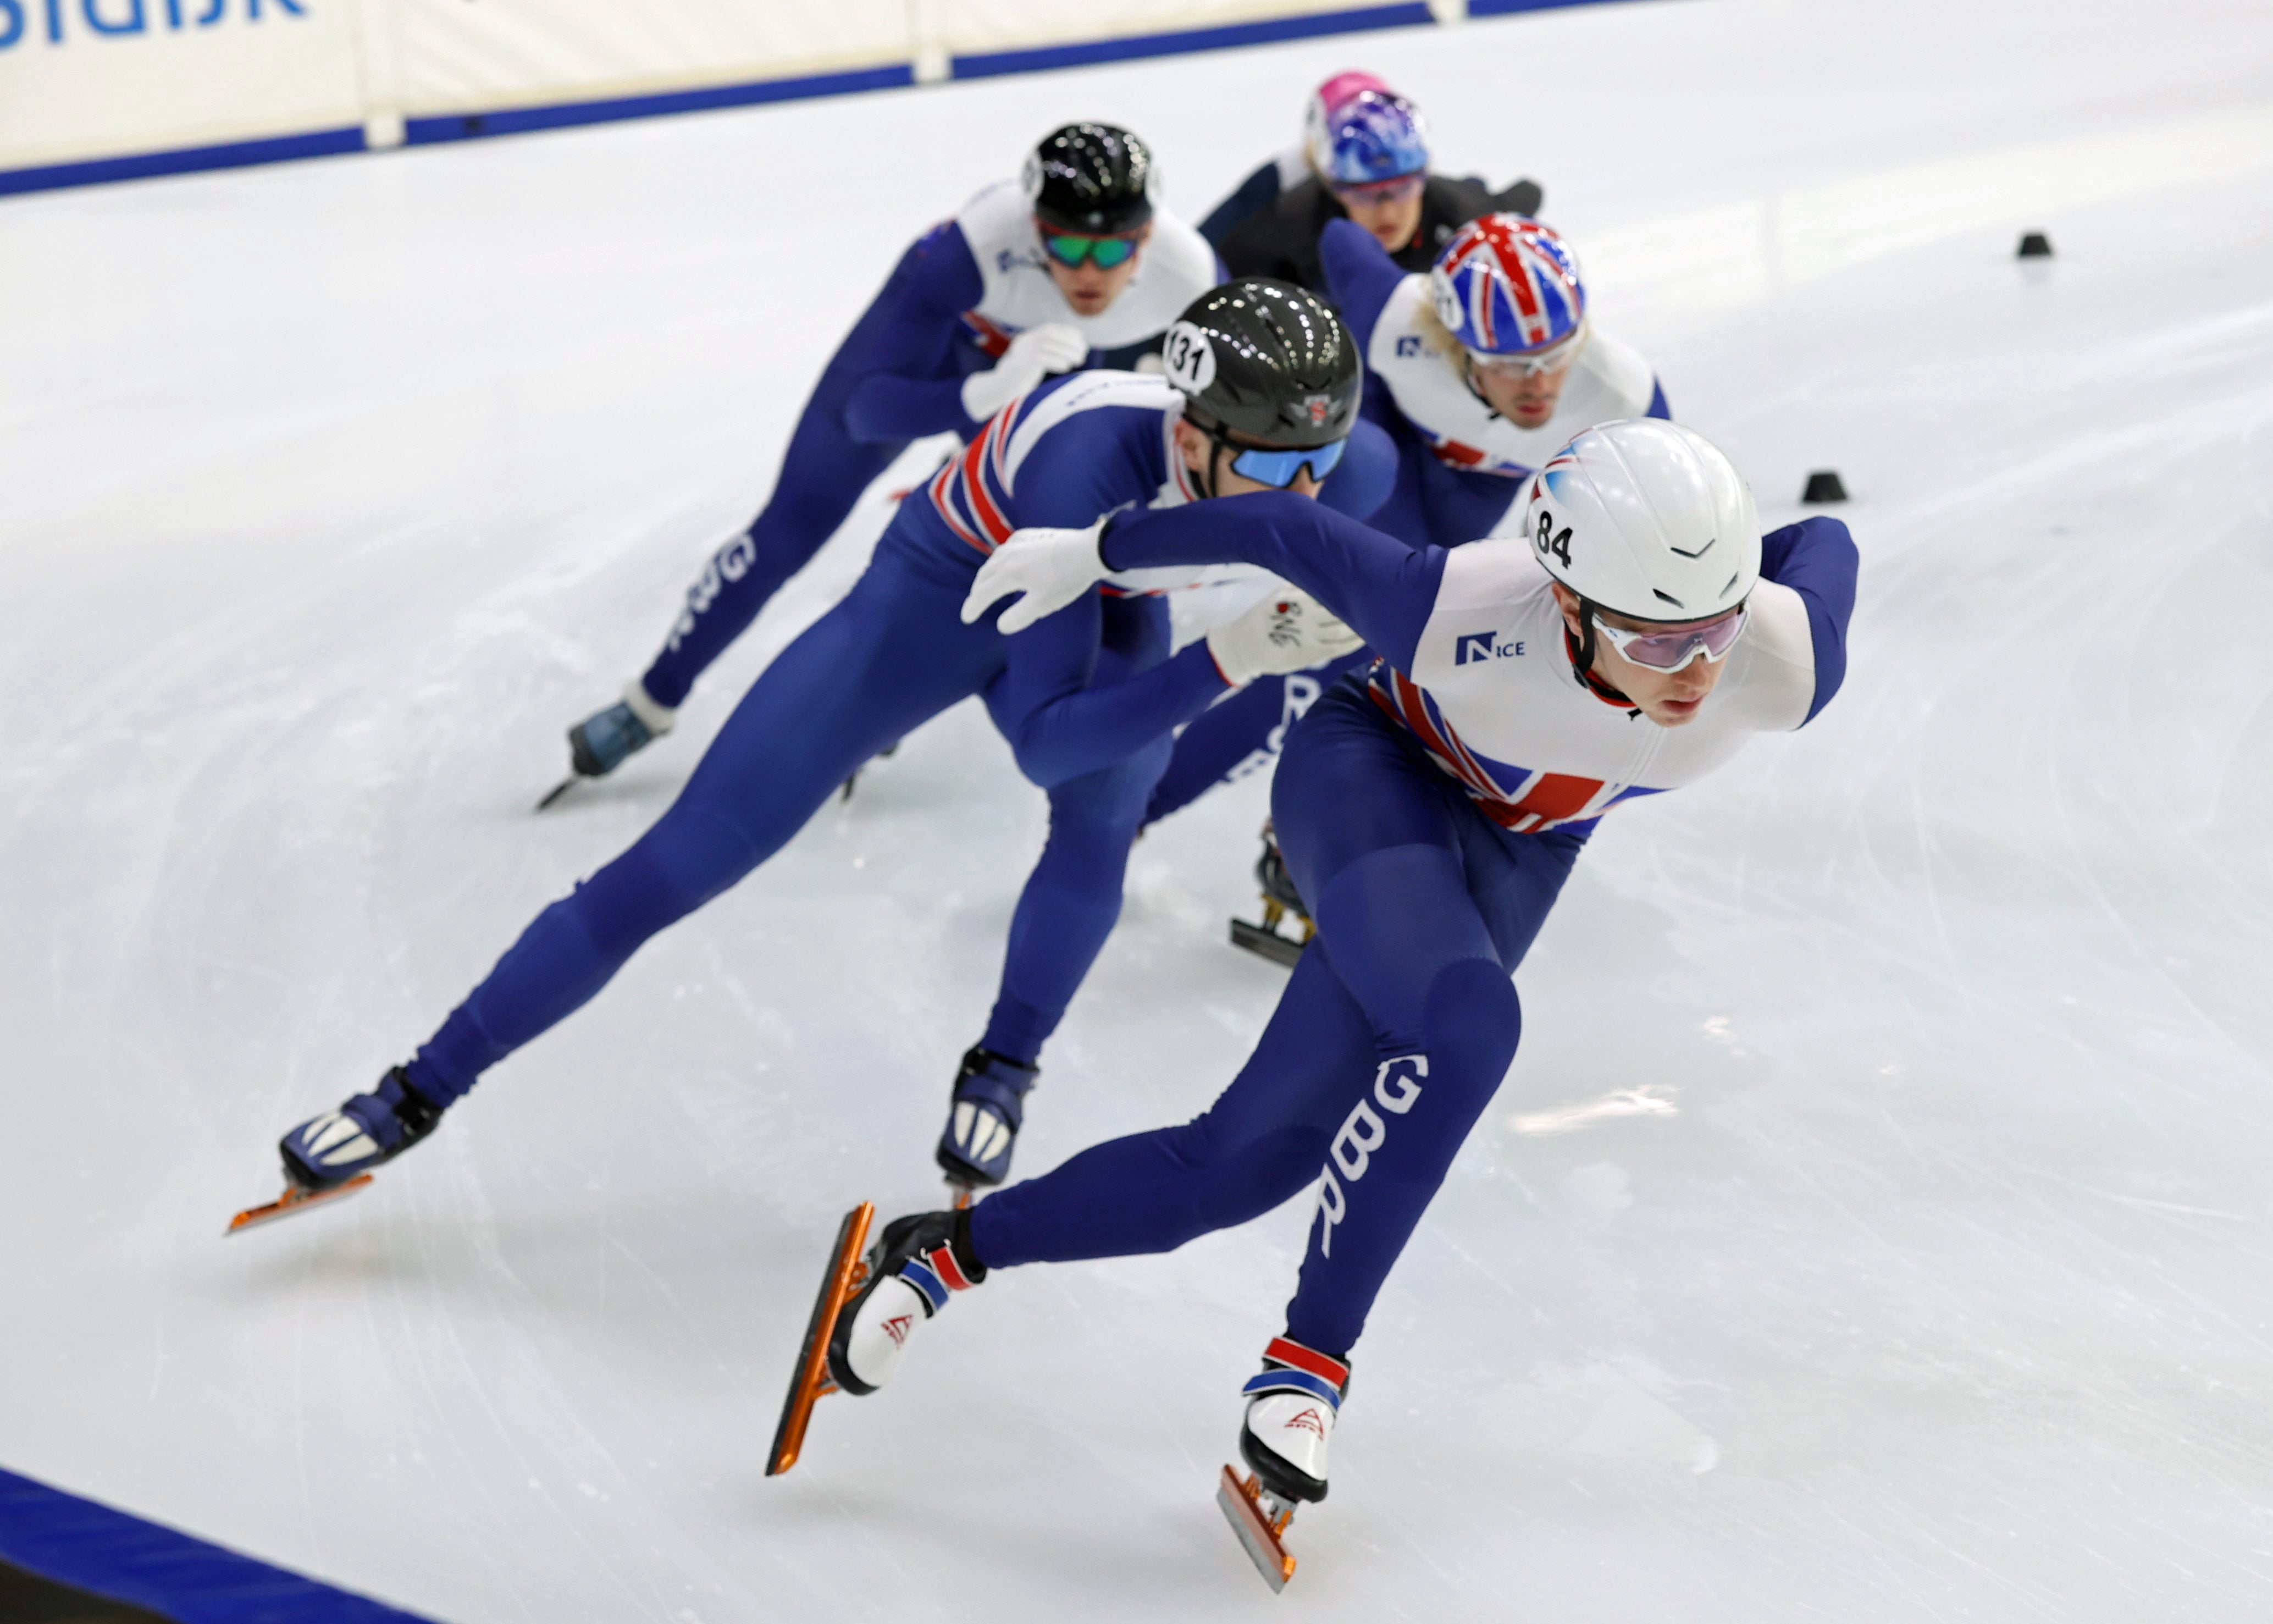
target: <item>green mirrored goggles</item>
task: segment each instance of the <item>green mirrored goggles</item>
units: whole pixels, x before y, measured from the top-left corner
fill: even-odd
[[[1091,260],[1101,269],[1110,270],[1124,263],[1135,253],[1138,245],[1136,237],[1122,236],[1099,237],[1070,234],[1046,233],[1043,238],[1045,248],[1054,260],[1071,269]]]

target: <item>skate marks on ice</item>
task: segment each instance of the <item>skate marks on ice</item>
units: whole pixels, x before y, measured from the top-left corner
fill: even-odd
[[[1534,1112],[1512,1113],[1505,1124],[1512,1132],[1529,1136],[1557,1135],[1576,1132],[1594,1123],[1624,1118],[1676,1116],[1679,1112],[1671,1097],[1675,1090],[1659,1086],[1644,1086],[1634,1088],[1616,1090],[1596,1100]]]
[[[2273,165],[2273,109],[2237,109],[2195,114],[2173,120],[1913,162],[1586,234],[1588,280],[1651,312],[1667,330],[1710,322],[1786,290],[1864,265],[1977,234],[2007,234],[2019,221],[2099,204],[2112,204],[2168,188],[2244,176]]]
[[[1653,1368],[1632,1360],[1591,1364],[1574,1372],[1559,1372],[1532,1384],[1536,1397],[1567,1407],[1574,1402],[1587,1410],[1587,1420],[1562,1446],[1570,1454],[1612,1462],[1654,1462],[1701,1476],[1720,1463],[1722,1451],[1718,1441],[1681,1415],[1669,1401],[1671,1383]]]

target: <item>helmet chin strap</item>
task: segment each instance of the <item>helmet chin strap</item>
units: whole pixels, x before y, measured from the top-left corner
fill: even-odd
[[[1596,676],[1592,669],[1598,647],[1594,627],[1596,606],[1582,597],[1578,597],[1580,632],[1575,635],[1565,627],[1566,650],[1579,684],[1607,701],[1631,708],[1635,715],[1641,713],[1629,695]]]
[[[1217,473],[1220,460],[1233,447],[1227,432],[1220,425],[1202,423],[1195,419],[1188,411],[1184,419],[1206,435],[1211,445],[1204,474],[1193,470],[1202,499],[1212,499],[1219,493]]]

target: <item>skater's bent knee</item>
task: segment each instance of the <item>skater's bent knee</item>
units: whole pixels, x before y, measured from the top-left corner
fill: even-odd
[[[1424,1014],[1429,1054],[1452,1073],[1474,1076],[1482,1086],[1495,1089],[1513,1058],[1520,1035],[1520,1006],[1508,972],[1494,959],[1472,958],[1457,960],[1438,971],[1429,986]]]

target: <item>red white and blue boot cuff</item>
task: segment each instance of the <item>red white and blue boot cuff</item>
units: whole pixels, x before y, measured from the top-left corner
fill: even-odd
[[[844,1308],[829,1342],[829,1367],[831,1377],[841,1389],[857,1395],[871,1394],[889,1382],[896,1371],[913,1330],[944,1309],[953,1294],[982,1282],[986,1270],[969,1259],[966,1213],[921,1214],[894,1222],[870,1253],[871,1280]]]
[[[1242,1386],[1247,1406],[1240,1440],[1242,1457],[1257,1474],[1264,1488],[1284,1501],[1317,1501],[1327,1497],[1327,1450],[1350,1374],[1347,1364],[1282,1337],[1274,1339],[1265,1350],[1264,1370]]]

